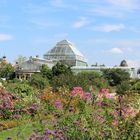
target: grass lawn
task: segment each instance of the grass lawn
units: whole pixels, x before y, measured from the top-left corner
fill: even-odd
[[[17,127],[1,131],[0,134],[0,140],[7,140],[7,137],[10,137],[14,140],[23,140],[25,138],[29,138],[29,137],[31,133],[34,129],[33,125],[31,124],[28,124],[24,125]]]
[[[33,131],[34,130],[36,130],[40,132],[43,132],[45,127],[45,122],[44,124],[40,124],[42,123],[36,118],[35,120],[34,118],[34,121],[29,120],[27,121],[28,120],[23,121],[21,125],[19,126],[4,130],[0,130],[0,140],[7,140],[8,137],[11,137],[12,139],[13,140],[26,140],[24,139],[28,140],[30,135]],[[47,118],[47,126],[52,126],[48,124],[50,123],[48,122],[51,122],[52,116],[49,116],[49,118],[44,117],[46,118],[41,117],[43,118],[41,119],[45,121]]]

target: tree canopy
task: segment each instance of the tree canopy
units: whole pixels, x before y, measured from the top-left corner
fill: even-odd
[[[4,63],[0,63],[0,77],[3,78],[7,78],[8,79],[12,77],[13,76],[15,71],[14,67],[10,64]]]
[[[104,69],[106,70],[102,70],[104,78],[108,80],[109,84],[112,86],[116,86],[120,84],[124,81],[130,80],[130,74],[126,71],[122,69]]]
[[[43,66],[42,64],[41,73],[42,75],[50,80],[52,79],[52,70],[47,66],[49,65],[45,64]]]
[[[63,74],[72,74],[72,72],[69,66],[66,65],[62,63],[58,62],[55,66],[52,67],[52,72],[53,76],[57,76]]]

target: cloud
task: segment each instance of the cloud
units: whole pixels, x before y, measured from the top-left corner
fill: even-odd
[[[10,35],[6,34],[0,34],[0,42],[4,41],[8,41],[13,39],[14,38]]]
[[[82,16],[79,20],[74,23],[73,27],[76,28],[80,28],[85,26],[90,23],[89,22],[87,19],[88,18],[83,17]]]
[[[118,54],[122,54],[123,52],[124,51],[120,48],[113,48],[107,52],[110,52],[108,53]]]
[[[109,32],[115,31],[119,31],[123,29],[125,29],[125,25],[123,24],[105,24],[107,25],[102,25],[93,27],[92,29],[96,31]]]

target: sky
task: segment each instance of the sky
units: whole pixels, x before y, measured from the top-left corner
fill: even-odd
[[[64,39],[67,39],[75,45],[78,50],[80,50],[87,60],[90,65],[97,63],[102,64],[109,66],[120,65],[121,60],[125,59],[128,63],[129,66],[133,66],[138,67],[140,66],[140,0],[0,0],[0,57],[6,56],[9,62],[14,63],[19,56],[20,55],[28,57],[38,55],[41,57],[49,50],[54,47],[56,43]]]

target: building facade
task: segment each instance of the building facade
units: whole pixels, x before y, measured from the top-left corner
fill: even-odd
[[[43,64],[47,64],[49,66],[47,67],[53,68],[51,67],[55,65],[54,64],[51,60],[47,60],[42,58],[40,58],[37,56],[35,57],[30,57],[29,60],[26,61],[19,65],[17,63],[16,69],[16,73],[15,71],[16,77],[16,78],[20,79],[24,79],[25,80],[31,77],[32,74],[36,73],[40,73],[40,71],[42,67]]]

